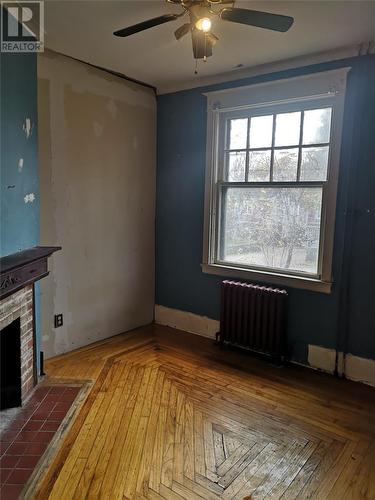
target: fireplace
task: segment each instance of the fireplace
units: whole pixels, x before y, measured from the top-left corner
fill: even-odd
[[[34,282],[48,275],[47,258],[61,247],[35,247],[30,249],[7,256],[0,259],[1,278],[0,283],[0,337],[1,377],[0,381],[1,397],[1,409],[10,408],[22,405],[25,401],[38,381],[37,366],[37,354],[35,333]]]
[[[18,404],[10,404],[6,407],[1,400],[1,405],[2,409],[20,405],[27,397],[37,381],[34,324],[34,291],[32,285],[27,285],[20,290],[12,294],[0,302],[0,329],[1,351],[1,374],[2,378],[0,382],[1,388],[3,391],[3,375],[8,383],[19,371],[20,375],[20,399],[18,399]]]
[[[16,407],[21,405],[21,344],[21,335],[20,318],[18,318],[0,331],[0,410],[4,409]]]

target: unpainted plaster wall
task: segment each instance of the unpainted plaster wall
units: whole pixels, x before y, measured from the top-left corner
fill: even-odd
[[[41,244],[62,245],[62,251],[56,253],[50,262],[51,277],[41,283],[41,315],[42,349],[48,358],[148,323],[153,320],[154,293],[154,238],[156,131],[156,102],[153,91],[52,52],[47,52],[38,57],[38,90],[41,232]],[[64,325],[54,330],[53,319],[56,313],[64,313]]]

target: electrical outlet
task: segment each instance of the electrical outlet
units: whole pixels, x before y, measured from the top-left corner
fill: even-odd
[[[54,317],[54,327],[57,328],[62,326],[63,324],[63,314],[56,314]]]

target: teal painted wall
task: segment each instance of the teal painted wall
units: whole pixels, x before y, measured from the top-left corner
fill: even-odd
[[[0,256],[4,256],[39,244],[39,186],[38,163],[37,128],[37,55],[33,53],[27,54],[8,54],[0,53],[0,90],[1,96],[0,115],[1,159],[0,182],[1,195],[0,206]],[[39,304],[39,288],[38,283],[35,288],[37,349],[40,349]],[[31,130],[28,138],[24,129],[26,125],[26,119],[30,120]]]
[[[0,65],[1,78],[1,223],[0,255],[4,256],[38,244],[39,238],[39,190],[38,167],[37,138],[37,54],[7,54],[1,53]],[[31,123],[31,135],[27,138],[23,126],[27,117]],[[18,165],[23,158],[23,167]]]
[[[289,288],[289,309],[288,342],[291,358],[303,362],[307,361],[307,344],[315,344],[330,348],[339,348],[363,357],[375,358],[375,316],[371,311],[373,297],[372,284],[375,279],[375,213],[374,209],[375,189],[374,147],[375,127],[375,103],[374,99],[375,79],[375,56],[365,56],[307,67],[159,96],[158,101],[158,153],[157,176],[156,255],[156,303],[165,306],[219,319],[219,284],[222,278],[202,273],[200,266],[202,259],[206,131],[206,99],[201,93],[213,90],[234,87],[343,67],[353,66],[348,78],[341,157],[333,266],[334,284],[331,295]]]

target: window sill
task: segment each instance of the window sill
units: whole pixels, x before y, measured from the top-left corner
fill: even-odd
[[[307,290],[317,292],[328,294],[331,292],[332,283],[313,278],[293,276],[279,273],[266,272],[257,270],[252,270],[216,264],[207,264],[203,263],[201,266],[204,273],[226,277],[239,278],[249,280],[253,280],[281,286]]]

